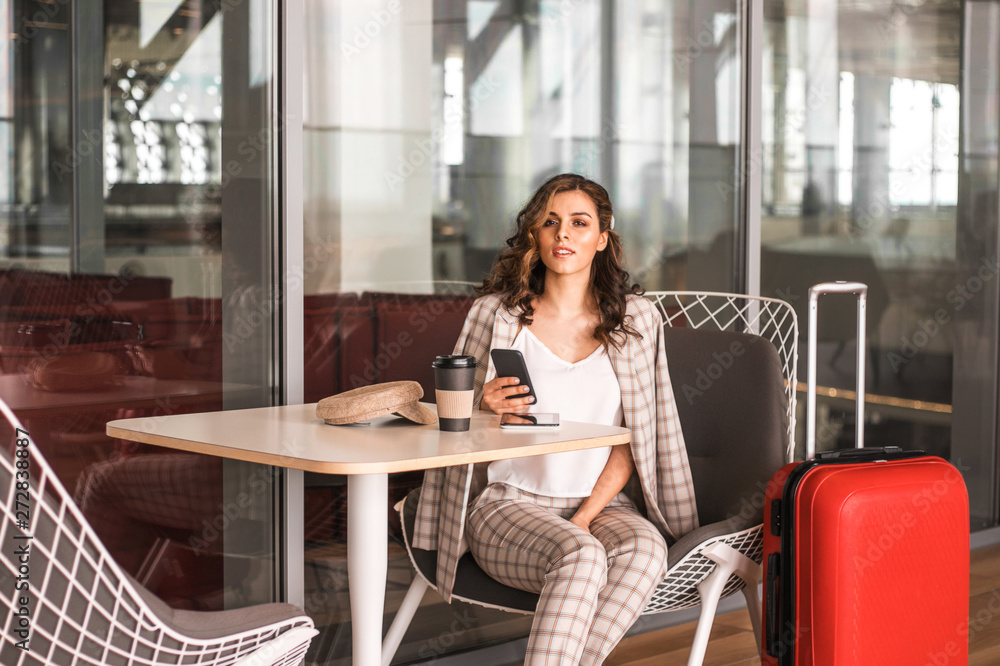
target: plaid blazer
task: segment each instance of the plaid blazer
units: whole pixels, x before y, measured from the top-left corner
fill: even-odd
[[[621,351],[610,345],[608,352],[619,382],[626,425],[631,431],[631,449],[637,470],[626,489],[646,517],[664,534],[669,544],[698,526],[693,484],[667,366],[661,316],[652,302],[640,296],[630,295],[626,301],[632,327],[642,335],[641,341],[630,335]],[[467,505],[481,491],[485,477],[485,466],[474,474],[473,464],[426,470],[416,517],[412,546],[437,552],[436,586],[446,601],[450,601],[458,560],[468,549],[464,536]],[[498,295],[488,295],[475,300],[453,353],[475,356],[477,360],[474,409],[481,404],[483,385],[497,376],[489,352],[493,348],[509,348],[520,328],[518,316],[504,308]]]

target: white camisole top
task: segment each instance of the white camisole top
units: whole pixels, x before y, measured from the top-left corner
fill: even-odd
[[[561,421],[574,421],[618,426],[622,423],[623,415],[620,387],[611,361],[604,348],[600,347],[586,358],[575,363],[566,362],[550,350],[528,328],[522,327],[510,347],[522,351],[533,384],[536,400],[529,408],[529,413],[558,413]],[[488,481],[505,483],[529,492],[550,497],[589,497],[610,455],[610,446],[596,449],[562,452],[524,458],[495,461],[488,466]]]

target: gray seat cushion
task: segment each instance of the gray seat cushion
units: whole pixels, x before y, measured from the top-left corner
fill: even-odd
[[[711,539],[736,533],[760,523],[760,521],[747,526],[744,518],[737,516],[729,519],[706,525],[702,525],[698,528],[688,533],[668,548],[667,568],[671,569],[699,545]]]
[[[280,603],[261,604],[240,609],[221,611],[193,611],[173,609],[129,575],[129,579],[142,599],[162,622],[181,634],[196,639],[205,640],[218,639],[304,616],[303,611],[292,604]]]

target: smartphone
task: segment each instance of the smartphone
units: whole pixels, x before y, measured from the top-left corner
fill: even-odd
[[[555,413],[536,413],[530,414],[526,413],[520,414],[510,413],[506,413],[501,416],[500,427],[506,429],[516,429],[521,430],[525,429],[550,430],[559,428],[559,414]]]
[[[509,396],[507,399],[531,396],[537,398],[533,390],[527,367],[522,354],[519,350],[501,349],[491,349],[491,355],[498,377],[518,377],[521,386],[528,386],[529,391]]]

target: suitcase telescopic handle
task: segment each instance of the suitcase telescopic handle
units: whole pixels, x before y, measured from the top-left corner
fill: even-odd
[[[817,375],[816,363],[817,351],[817,318],[819,296],[826,294],[857,294],[857,387],[856,448],[863,448],[864,423],[866,346],[866,323],[867,285],[859,282],[837,281],[818,284],[810,287],[808,294],[808,368],[806,446],[805,456],[807,460],[815,458],[816,442],[816,397]]]

